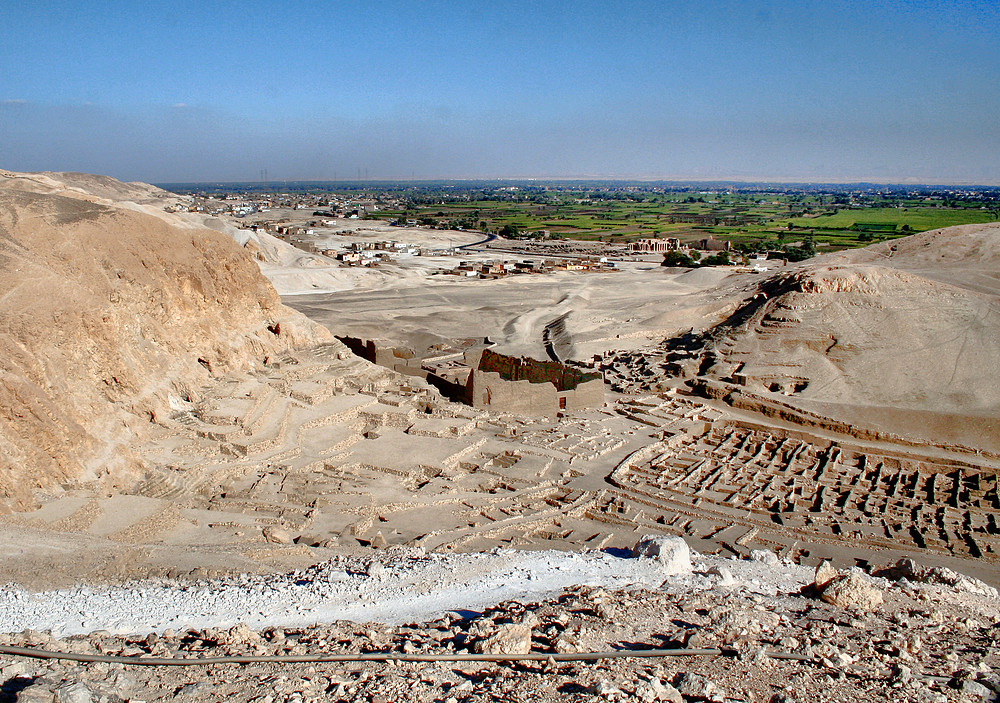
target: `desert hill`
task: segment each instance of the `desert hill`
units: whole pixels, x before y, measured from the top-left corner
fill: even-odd
[[[904,434],[956,431],[965,442],[982,438],[992,447],[1000,437],[1000,386],[994,381],[1000,368],[1000,280],[997,275],[1000,258],[1000,225],[978,225],[937,230],[857,250],[824,256],[760,282],[738,311],[712,331],[715,360],[709,375],[731,378],[753,392],[777,392],[793,397],[793,402],[821,414],[861,419]]]
[[[105,177],[76,174],[19,174],[0,170],[0,493],[11,506],[24,505],[32,490],[83,477],[110,482],[127,480],[135,465],[127,444],[150,420],[169,412],[179,398],[197,396],[199,385],[214,371],[258,367],[295,347],[330,340],[329,333],[284,306],[249,254],[229,237],[174,216],[144,204],[170,195],[144,184],[124,184]]]
[[[912,273],[967,289],[995,296],[1000,295],[1000,249],[996,246],[1000,238],[1000,225],[965,225],[930,231],[895,240],[878,243],[865,248],[822,257],[831,261],[841,260],[850,264],[871,263]]]
[[[65,193],[86,201],[149,203],[177,200],[177,196],[154,186],[140,182],[124,183],[108,176],[70,172],[21,173],[0,170],[0,175],[4,180],[4,190],[23,190],[39,193]]]
[[[350,278],[333,260],[320,255],[306,252],[266,232],[240,228],[222,218],[196,213],[182,213],[181,217],[197,226],[203,226],[217,231],[229,237],[246,250],[258,264],[262,272],[282,296],[313,290],[335,290],[352,287],[343,279]]]

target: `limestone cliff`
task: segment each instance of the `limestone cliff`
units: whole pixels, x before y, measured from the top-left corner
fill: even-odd
[[[170,195],[149,186],[78,174],[22,174],[0,171],[0,505],[16,508],[30,504],[33,491],[70,481],[96,481],[107,485],[129,482],[139,467],[128,445],[151,421],[171,411],[172,402],[195,395],[212,372],[258,367],[295,347],[333,341],[328,332],[282,304],[250,255],[229,237],[163,212],[162,200]]]

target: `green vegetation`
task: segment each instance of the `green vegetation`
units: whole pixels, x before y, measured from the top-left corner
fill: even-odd
[[[880,207],[838,210],[829,214],[821,214],[811,217],[796,217],[777,224],[792,224],[797,228],[842,231],[887,230],[887,234],[897,234],[911,230],[917,232],[956,225],[982,223],[996,221],[997,217],[994,212],[977,208],[953,207],[914,206],[890,208]]]
[[[700,265],[692,256],[680,251],[669,251],[664,254],[664,259],[660,266],[669,267],[695,267]]]
[[[702,259],[699,263],[700,266],[724,266],[730,264],[730,255],[726,252],[719,252]]]
[[[874,241],[952,225],[997,221],[1000,217],[1000,189],[991,188],[950,191],[915,189],[815,187],[788,188],[740,186],[722,187],[608,184],[552,184],[542,185],[511,185],[478,187],[469,192],[457,186],[432,198],[409,197],[408,212],[424,215],[433,210],[436,226],[475,229],[498,233],[507,238],[569,238],[616,243],[642,238],[675,237],[690,245],[709,236],[732,241],[739,251],[780,251],[793,260],[811,255],[817,251],[863,246]],[[388,210],[382,215],[390,218],[398,213]]]
[[[196,184],[171,188],[176,192],[240,193],[249,198],[267,193],[328,194],[347,210],[352,202],[378,202],[378,210],[367,210],[365,217],[437,227],[499,233],[508,238],[569,238],[621,243],[641,238],[675,237],[690,245],[710,236],[731,241],[738,251],[782,251],[792,259],[817,251],[863,246],[872,242],[952,225],[1000,221],[1000,187],[879,186],[864,184],[838,186],[719,183],[538,181],[451,181],[447,182],[394,183],[382,182],[262,184],[217,184],[210,189]]]

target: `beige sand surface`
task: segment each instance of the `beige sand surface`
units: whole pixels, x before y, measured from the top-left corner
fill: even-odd
[[[364,288],[336,294],[286,297],[284,302],[340,334],[383,339],[405,345],[414,336],[426,334],[445,339],[488,337],[505,353],[545,358],[541,331],[551,320],[568,313],[566,324],[569,338],[561,350],[563,358],[586,359],[607,350],[642,346],[691,328],[709,326],[731,312],[733,303],[715,289],[730,274],[720,270],[709,276],[674,273],[666,269],[625,263],[617,273],[558,272],[546,275],[521,275],[495,281],[462,280],[455,277],[407,280],[402,282],[365,281]]]

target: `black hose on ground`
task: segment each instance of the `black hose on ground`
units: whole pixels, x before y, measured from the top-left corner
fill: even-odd
[[[589,661],[620,658],[657,658],[668,657],[738,655],[735,649],[648,649],[571,653],[480,654],[468,653],[433,654],[372,653],[282,655],[259,655],[177,658],[105,655],[59,652],[26,647],[0,646],[0,654],[33,658],[108,663],[138,666],[202,666],[218,664],[350,662],[423,662],[446,661],[450,662],[477,661],[497,662],[502,661]],[[766,656],[775,659],[816,662],[814,657],[794,653],[765,651]]]

